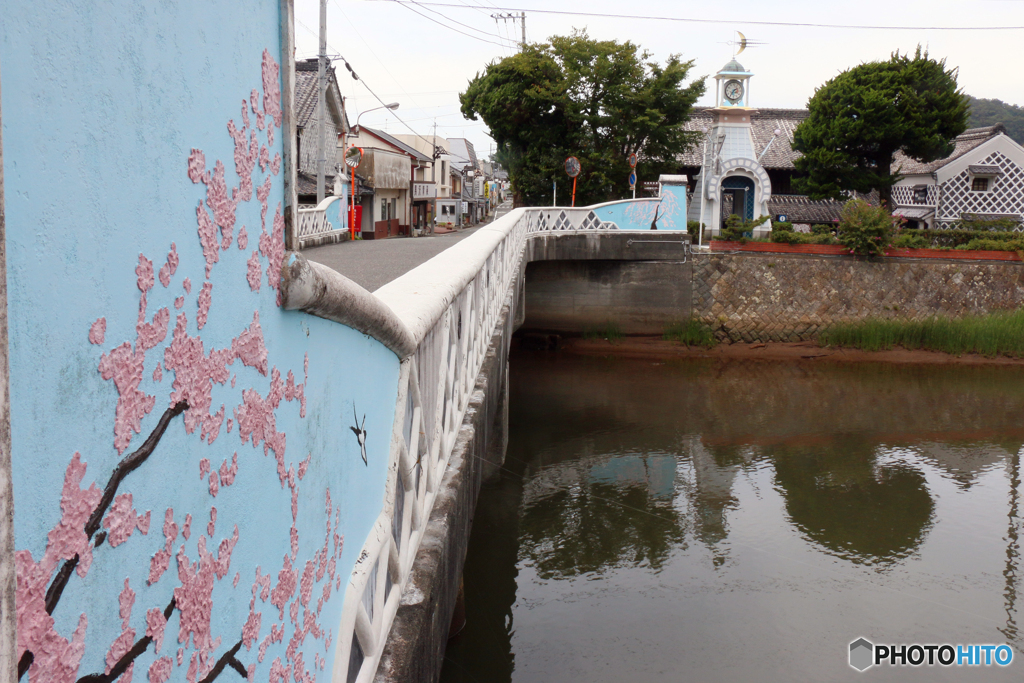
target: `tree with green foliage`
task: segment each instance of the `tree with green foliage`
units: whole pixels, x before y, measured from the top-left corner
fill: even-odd
[[[489,64],[483,73],[476,76],[460,96],[463,114],[471,120],[483,119],[497,145],[496,159],[509,171],[515,205],[548,205],[551,200],[552,179],[564,188],[568,179],[563,167],[566,157],[577,156],[583,169],[577,180],[576,203],[582,205],[628,196],[629,154],[638,154],[638,179],[653,179],[676,168],[675,158],[697,139],[682,127],[705,88],[704,78],[684,83],[693,65],[672,54],[663,66],[651,60],[649,53],[630,42],[592,40],[583,30],[569,36],[553,37],[547,43],[527,45],[522,52]]]
[[[953,151],[952,139],[966,130],[969,111],[969,99],[957,88],[957,69],[946,69],[945,60],[936,61],[919,47],[913,57],[895,52],[888,61],[864,63],[840,74],[818,89],[808,103],[809,115],[795,130],[793,147],[803,155],[795,162],[798,172],[805,176],[796,180],[797,189],[816,199],[830,198],[841,199],[851,190],[864,193],[877,189],[886,207],[890,205],[891,187],[900,178],[899,169],[892,169],[894,156],[898,151],[926,163],[947,156]]]

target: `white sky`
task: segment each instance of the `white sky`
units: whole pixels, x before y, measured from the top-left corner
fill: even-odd
[[[754,75],[750,86],[751,106],[803,108],[814,89],[839,72],[866,61],[887,59],[892,50],[911,51],[920,43],[934,56],[959,69],[959,85],[970,95],[1024,105],[1024,30],[975,31],[844,29],[755,25],[752,21],[905,26],[1024,26],[1024,0],[860,0],[856,3],[827,0],[734,0],[729,3],[683,0],[650,0],[630,3],[619,0],[435,0],[452,4],[485,6],[490,9],[463,7],[415,7],[418,12],[467,34],[505,44],[520,39],[519,22],[497,22],[489,15],[525,8],[528,41],[534,42],[584,27],[594,39],[629,40],[650,51],[659,62],[674,52],[696,61],[691,76],[712,75],[732,57],[735,29],[766,45],[750,47],[738,58]],[[387,103],[399,101],[398,115],[420,134],[430,134],[436,118],[438,136],[470,138],[481,158],[488,155],[493,145],[482,122],[462,119],[457,96],[489,62],[511,54],[516,49],[477,40],[433,22],[390,0],[328,0],[328,54],[343,54],[361,78]],[[313,57],[317,51],[319,0],[295,0],[297,58]],[[359,113],[379,105],[362,84],[349,78],[342,62],[336,62],[342,88],[353,124]],[[726,23],[710,24],[555,15],[532,12],[530,8],[702,19],[727,19]],[[410,130],[383,109],[363,116],[361,123],[399,134]],[[709,93],[700,104],[712,104]]]

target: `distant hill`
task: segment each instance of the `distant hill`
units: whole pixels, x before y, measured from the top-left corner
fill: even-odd
[[[989,126],[1001,122],[1006,126],[1008,136],[1019,144],[1024,145],[1024,107],[1009,104],[996,99],[978,99],[970,96],[971,106],[971,112],[969,126],[972,128]]]

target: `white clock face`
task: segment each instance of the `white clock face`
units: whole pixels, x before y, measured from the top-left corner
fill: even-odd
[[[726,98],[732,102],[736,102],[742,99],[744,89],[741,83],[736,80],[731,80],[726,83],[724,91]]]

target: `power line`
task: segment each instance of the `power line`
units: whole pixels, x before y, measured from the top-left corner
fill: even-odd
[[[468,37],[484,42],[504,47],[503,43],[498,42],[483,38],[467,33],[435,19],[414,9],[411,5],[419,3],[409,2],[399,2],[399,0],[391,0],[420,16],[432,22]],[[459,7],[459,5],[447,5],[453,7]]]
[[[599,18],[683,22],[687,23],[772,26],[810,28],[846,29],[861,30],[903,30],[926,31],[1008,31],[1024,30],[1024,26],[917,26],[836,24],[801,22],[739,20],[733,19],[710,19],[664,16],[636,15],[512,7],[492,7],[497,10],[523,12],[528,10],[534,13]],[[417,2],[416,4],[427,6],[459,8],[465,7],[491,9],[484,5],[463,5],[435,2]],[[399,4],[406,5],[413,0],[387,0]],[[384,0],[368,0],[378,2]]]
[[[460,25],[489,37],[496,37],[502,40],[503,38],[499,35],[497,36],[491,33],[458,21],[439,12],[423,5],[415,0],[408,0],[413,4],[422,6],[429,11],[447,20]]]

